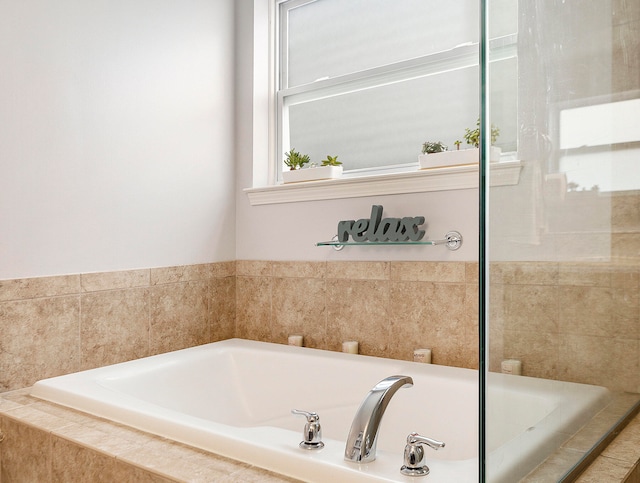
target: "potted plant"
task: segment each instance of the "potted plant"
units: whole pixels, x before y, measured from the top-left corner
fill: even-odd
[[[472,130],[466,127],[465,131],[464,138],[468,144],[473,146],[473,149],[479,149],[480,133],[480,119],[477,119],[476,128]],[[499,161],[501,153],[501,149],[493,145],[497,140],[501,130],[492,124],[491,127],[491,136],[490,159],[491,162],[495,162]]]
[[[285,153],[285,157],[284,164],[289,167],[291,171],[299,169],[302,169],[304,165],[310,163],[310,158],[307,154],[303,155],[298,152],[292,148],[289,152]]]
[[[343,168],[340,161],[336,160],[338,156],[329,156],[321,162],[321,167],[315,163],[311,163],[308,155],[303,155],[292,149],[287,153],[285,153],[285,158],[284,163],[291,169],[288,171],[283,171],[283,179],[284,183],[288,183],[328,179],[333,179],[341,177]],[[305,167],[308,163],[309,167]]]
[[[456,150],[448,151],[446,145],[440,142],[432,142],[428,141],[423,144],[422,153],[419,157],[419,164],[421,169],[444,167],[448,166],[477,164],[479,161],[479,151],[478,147],[480,138],[479,120],[478,118],[476,129],[472,129],[466,128],[463,137],[469,145],[473,145],[473,148],[460,150],[461,140],[456,140],[454,143]],[[498,161],[500,156],[500,149],[491,145],[490,161]],[[491,132],[492,143],[495,142],[499,134],[499,129],[492,125]]]
[[[440,141],[434,142],[430,142],[428,141],[423,143],[422,154],[432,154],[447,151],[448,147]]]

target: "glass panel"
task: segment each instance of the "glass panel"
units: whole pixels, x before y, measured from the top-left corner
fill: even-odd
[[[518,186],[491,187],[488,198],[488,248],[488,284],[483,295],[488,301],[488,337],[486,401],[486,481],[521,481],[555,482],[588,463],[590,449],[638,402],[640,386],[640,209],[638,105],[640,94],[640,3],[611,0],[592,2],[520,2],[518,37],[518,82],[516,99],[506,99],[493,86],[489,100],[490,123],[497,122],[493,114],[516,105],[517,157],[524,162]],[[511,419],[540,410],[540,415],[509,443],[492,446],[511,426]],[[494,83],[501,78],[490,63],[490,80]]]
[[[345,170],[416,162],[424,141],[441,141],[454,149],[454,141],[463,137],[465,126],[474,128],[479,111],[477,89],[478,69],[474,67],[354,92],[289,106],[290,146],[303,153],[309,154],[313,162],[319,162],[329,155],[338,155]]]
[[[478,2],[474,0],[402,0],[318,0],[290,10],[288,18],[288,37],[289,41],[288,58],[289,87],[309,83],[322,78],[330,78],[450,49],[461,44],[478,41]]]

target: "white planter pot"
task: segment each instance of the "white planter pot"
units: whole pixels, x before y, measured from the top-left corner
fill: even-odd
[[[318,167],[306,168],[295,170],[283,171],[283,179],[284,183],[291,183],[309,181],[340,178],[342,176],[343,166],[320,166]]]
[[[458,150],[439,152],[441,153],[422,154],[417,157],[421,168],[423,169],[461,165],[479,164],[479,148],[472,148],[470,149]],[[501,148],[492,146],[490,150],[490,162],[498,162],[501,154]]]

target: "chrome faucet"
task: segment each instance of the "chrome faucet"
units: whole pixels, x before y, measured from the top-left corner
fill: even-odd
[[[345,460],[360,463],[366,463],[374,460],[376,456],[376,446],[380,423],[389,402],[399,388],[413,386],[412,377],[398,375],[385,378],[374,386],[365,397],[355,415],[347,440],[345,450]]]

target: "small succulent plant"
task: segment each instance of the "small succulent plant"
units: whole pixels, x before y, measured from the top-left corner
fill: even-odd
[[[446,145],[439,141],[437,142],[424,142],[422,148],[422,154],[429,154],[442,152],[448,149]]]
[[[298,152],[292,148],[289,152],[285,153],[285,157],[284,164],[292,170],[300,169],[306,164],[310,162],[310,158],[309,155],[303,155]]]
[[[343,164],[341,162],[337,160],[338,156],[333,156],[327,155],[326,159],[321,161],[321,166],[338,166]]]
[[[469,128],[465,129],[464,139],[466,140],[467,144],[472,145],[477,148],[479,147],[480,135],[480,119],[478,119],[476,124],[476,128],[472,130]],[[500,133],[500,129],[491,124],[491,144],[495,143]]]

